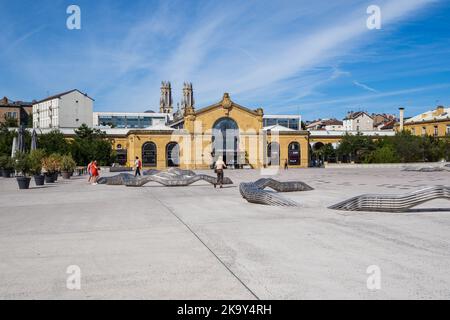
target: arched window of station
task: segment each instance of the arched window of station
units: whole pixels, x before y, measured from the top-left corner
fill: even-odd
[[[233,119],[227,117],[225,118],[221,118],[216,121],[213,127],[212,142],[212,155],[214,163],[221,155],[224,162],[228,165],[234,166],[238,163],[238,159],[239,133],[239,128],[237,124]]]
[[[280,146],[278,142],[272,142],[268,144],[267,149],[267,165],[270,166],[279,166],[280,164]]]
[[[167,167],[179,167],[180,163],[180,148],[178,143],[174,142],[171,142],[167,144],[166,149],[166,157]]]
[[[288,147],[288,164],[290,165],[294,165],[296,166],[301,164],[301,159],[300,144],[297,142],[291,142]]]
[[[142,162],[143,166],[148,167],[156,167],[157,165],[157,147],[155,143],[152,142],[148,142],[143,145],[142,150]]]

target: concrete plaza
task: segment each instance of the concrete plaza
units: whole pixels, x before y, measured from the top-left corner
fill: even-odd
[[[275,178],[282,181],[301,180],[314,187],[314,191],[283,194],[302,205],[295,208],[271,207],[247,203],[239,194],[239,182],[260,179],[260,171],[225,171],[236,184],[215,190],[209,183],[198,182],[191,186],[169,188],[153,183],[141,188],[128,188],[123,186],[89,185],[84,177],[19,192],[15,179],[0,179],[0,299],[335,299],[421,299],[450,298],[450,201],[434,200],[404,214],[331,211],[328,206],[363,193],[404,193],[430,185],[450,185],[450,172],[406,172],[392,169],[300,169],[280,172]],[[72,265],[81,267],[81,290],[68,290],[66,286],[67,268]],[[367,289],[367,267],[377,265],[381,271],[381,290]]]

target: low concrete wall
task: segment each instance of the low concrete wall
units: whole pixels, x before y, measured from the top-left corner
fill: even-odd
[[[338,169],[345,168],[404,168],[408,167],[412,168],[435,167],[444,167],[449,162],[423,162],[419,163],[393,163],[371,164],[351,164],[345,163],[341,164],[331,163],[325,164],[325,168],[340,168]]]

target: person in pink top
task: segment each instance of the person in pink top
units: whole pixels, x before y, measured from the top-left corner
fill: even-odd
[[[92,170],[93,161],[92,161],[88,164],[87,169],[89,176],[88,183],[90,183],[92,179],[92,175],[91,168]]]

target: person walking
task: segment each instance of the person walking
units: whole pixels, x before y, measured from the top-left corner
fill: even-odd
[[[140,159],[136,155],[135,162],[135,177],[139,176],[137,175],[141,176],[142,163]]]
[[[220,156],[216,162],[215,165],[215,171],[217,174],[217,180],[215,184],[214,183],[214,188],[216,188],[218,183],[220,186],[220,188],[224,188],[223,187],[224,169],[227,167],[221,156]]]
[[[97,161],[94,161],[91,167],[92,179],[93,182],[92,185],[96,185],[98,184],[97,181],[99,177],[99,173],[100,169],[97,165]]]
[[[89,176],[88,183],[91,183],[92,178],[92,174],[91,169],[92,169],[93,161],[92,161],[88,164],[87,169]]]
[[[288,170],[289,166],[288,168],[288,160],[285,160],[284,169],[284,170]]]

